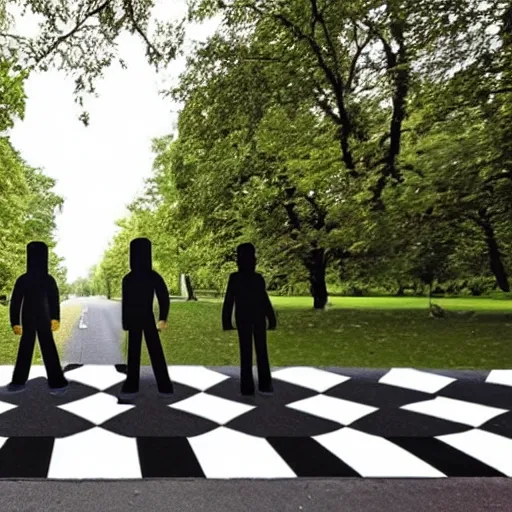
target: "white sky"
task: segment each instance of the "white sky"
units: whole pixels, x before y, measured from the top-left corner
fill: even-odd
[[[12,142],[30,166],[43,168],[45,173],[58,181],[54,190],[65,198],[64,210],[57,218],[58,254],[65,258],[69,281],[85,275],[93,264],[98,263],[116,229],[114,222],[126,214],[125,206],[142,190],[144,178],[150,176],[154,157],[151,151],[151,138],[173,132],[177,116],[177,106],[157,93],[163,81],[146,62],[143,43],[135,36],[123,34],[118,48],[128,67],[126,71],[116,65],[107,70],[102,81],[97,82],[98,98],[90,97],[84,103],[90,115],[90,125],[86,128],[78,119],[79,110],[73,99],[74,81],[61,72],[34,73],[26,82],[27,102],[25,120],[17,122],[11,133]],[[217,24],[209,21],[208,26],[191,27],[188,34],[191,39],[203,39]],[[185,0],[172,0],[173,12],[164,14],[181,17],[185,8]],[[184,61],[175,61],[166,74],[174,78],[183,70]],[[163,11],[170,11],[168,6],[159,8]]]

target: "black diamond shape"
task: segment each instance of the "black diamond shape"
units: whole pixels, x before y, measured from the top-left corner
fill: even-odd
[[[376,383],[392,369],[388,368],[360,368],[328,367],[319,367],[319,368],[332,373],[348,377],[362,381],[370,382],[374,382]]]
[[[283,405],[318,395],[316,391],[276,379],[273,380],[274,394],[270,396],[263,396],[256,391],[254,396],[242,396],[240,393],[240,379],[233,378],[224,381],[206,390],[208,394],[234,401],[250,405],[265,406],[270,403]]]
[[[71,364],[67,364],[63,369],[64,373],[69,372],[76,369],[80,368],[84,365],[83,364],[75,363],[69,363]]]
[[[103,428],[117,434],[129,437],[190,437],[203,434],[213,430],[219,427],[217,423],[195,415],[168,407],[165,403],[155,404],[156,400],[143,405],[139,405],[115,417],[100,425]]]
[[[484,430],[495,434],[509,438],[512,438],[512,411],[509,411],[498,416],[490,420],[479,427],[480,430]]]
[[[512,391],[510,387],[496,384],[465,380],[461,381],[456,381],[439,391],[437,395],[465,401],[503,409],[512,409]]]
[[[50,395],[46,378],[41,377],[28,381],[26,390],[22,393],[1,395],[0,400],[18,406],[0,415],[0,436],[9,437],[64,437],[91,429],[95,425],[80,417],[59,408],[58,406],[88,397],[98,393],[97,389],[75,382],[71,382],[67,392],[59,397]]]
[[[414,412],[401,409],[381,409],[352,423],[350,427],[367,433],[383,437],[432,437],[467,431],[471,429],[469,426],[462,424],[445,420]]]
[[[217,423],[195,415],[169,407],[170,404],[180,402],[201,392],[197,389],[178,383],[174,383],[174,393],[169,397],[160,397],[154,379],[151,374],[151,370],[144,369],[144,374],[141,370],[141,378],[140,391],[132,400],[119,402],[133,404],[135,407],[103,423],[101,427],[117,434],[132,437],[175,437],[200,435],[219,427]],[[118,397],[123,383],[119,383],[104,391],[112,396]]]
[[[80,417],[51,405],[45,404],[38,408],[32,409],[25,407],[18,407],[0,415],[0,437],[53,437],[57,438],[70,436],[87,430],[94,427],[94,424]]]
[[[158,392],[157,386],[150,369],[142,368],[140,380],[139,391],[134,398],[122,403],[129,403],[138,406],[153,402],[161,404],[171,404],[188,398],[201,392],[197,389],[180,383],[173,383],[174,392],[171,396],[167,397],[160,396]],[[119,398],[124,382],[120,382],[103,391],[103,392],[115,397]]]
[[[275,403],[269,402],[267,404],[261,405],[250,411],[234,419],[224,426],[251,435],[261,437],[305,437],[319,435],[341,429],[341,424],[328,420]]]
[[[431,394],[413,390],[372,382],[356,379],[351,379],[328,390],[323,394],[330,396],[350,401],[381,408],[393,408],[416,402],[432,399]]]
[[[0,395],[0,400],[32,410],[36,410],[41,407],[46,406],[54,407],[82,399],[100,392],[96,388],[74,381],[70,381],[67,391],[64,394],[57,396],[50,395],[47,378],[39,377],[27,382],[27,388],[21,393],[7,393]]]

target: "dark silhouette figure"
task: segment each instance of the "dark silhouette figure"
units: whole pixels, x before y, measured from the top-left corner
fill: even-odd
[[[230,274],[222,312],[222,322],[224,330],[233,330],[232,321],[233,306],[235,310],[235,320],[239,338],[241,369],[241,394],[246,395],[254,395],[254,383],[252,371],[253,338],[256,352],[259,391],[263,393],[272,393],[273,389],[268,356],[266,336],[268,318],[268,329],[273,331],[276,327],[276,317],[267,292],[263,276],[255,271],[256,266],[255,247],[249,243],[238,245],[237,256],[238,272]]]
[[[129,395],[136,394],[139,389],[141,347],[143,333],[146,342],[159,392],[163,394],[173,393],[173,385],[170,379],[153,312],[153,302],[155,293],[159,304],[159,316],[158,329],[165,329],[170,307],[170,301],[167,287],[162,277],[152,269],[151,241],[146,238],[136,238],[130,244],[130,263],[131,271],[122,280],[122,325],[124,330],[128,332],[128,359],[127,378],[122,388],[122,395]]]
[[[10,322],[15,334],[21,335],[20,344],[11,384],[7,388],[11,391],[18,391],[23,390],[28,378],[34,350],[36,334],[39,342],[50,389],[54,392],[64,391],[68,387],[68,382],[64,376],[52,332],[59,328],[60,316],[60,307],[59,292],[55,279],[48,273],[48,246],[43,242],[34,241],[27,244],[27,272],[18,278],[15,284],[10,303]]]

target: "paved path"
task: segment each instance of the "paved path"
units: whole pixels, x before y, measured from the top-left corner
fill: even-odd
[[[122,512],[138,511],[166,512],[173,510],[184,512],[276,512],[326,512],[330,511],[357,512],[510,512],[512,501],[512,480],[499,478],[481,478],[461,479],[456,478],[441,480],[367,479],[304,479],[292,481],[253,481],[167,480],[84,482],[30,481],[0,481],[0,494],[2,498],[2,510],[8,511],[85,512],[97,511]]]
[[[118,364],[124,361],[121,349],[123,334],[121,322],[121,302],[98,298],[87,298],[85,299],[74,299],[70,302],[79,302],[82,306],[82,312],[79,323],[74,329],[70,338],[67,342],[63,359],[63,364]]]
[[[512,476],[512,369],[474,372],[400,369],[369,370],[344,368],[274,368],[275,396],[243,398],[238,395],[238,369],[229,367],[169,366],[175,389],[174,397],[158,398],[150,367],[142,369],[141,393],[130,405],[116,400],[124,375],[122,366],[73,365],[65,369],[73,387],[62,397],[49,396],[43,367],[33,366],[26,393],[0,397],[0,490],[3,511],[33,510],[87,512],[91,510],[128,511],[246,511],[321,512],[335,510],[366,512],[417,512],[430,511],[471,512],[512,510],[512,479],[501,476]],[[0,366],[0,384],[8,383],[13,367]]]

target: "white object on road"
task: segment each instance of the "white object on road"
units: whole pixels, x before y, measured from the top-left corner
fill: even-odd
[[[86,323],[85,322],[85,315],[88,311],[88,307],[86,306],[84,306],[81,313],[79,324],[79,328],[82,329],[86,329],[87,327]]]

